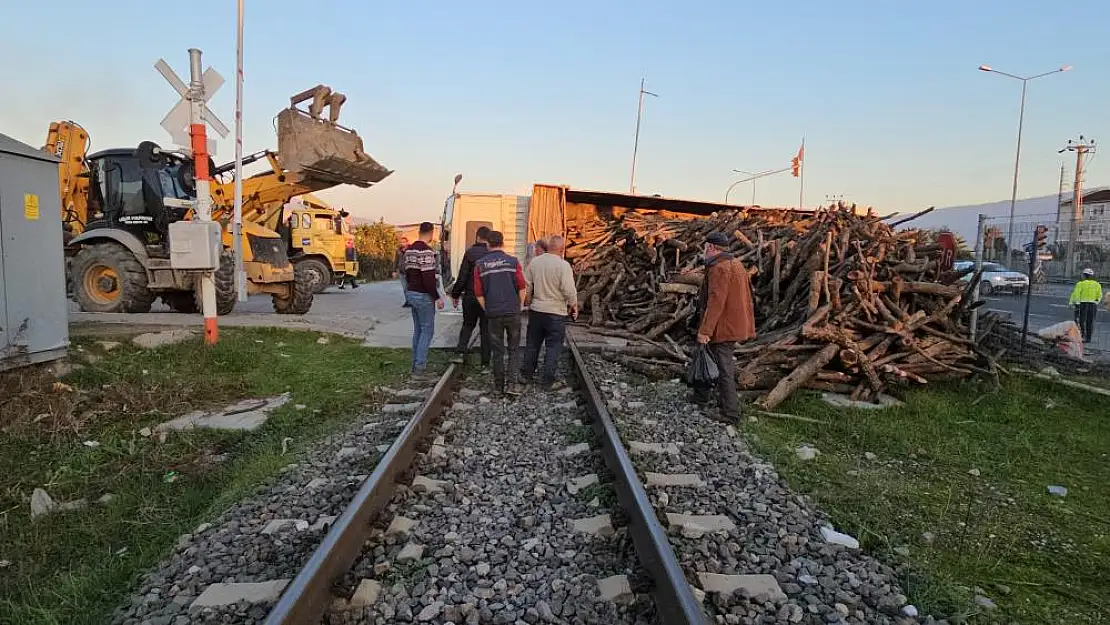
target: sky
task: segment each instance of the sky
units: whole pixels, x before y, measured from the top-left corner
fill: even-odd
[[[322,82],[349,96],[340,122],[359,131],[368,152],[395,173],[372,189],[336,188],[319,195],[363,218],[401,223],[438,218],[456,172],[464,174],[460,192],[527,194],[535,182],[620,192],[628,191],[640,78],[659,98],[645,98],[636,179],[637,192],[720,202],[739,170],[785,169],[805,136],[804,202],[810,207],[833,195],[891,212],[1001,200],[1010,197],[1021,82],[975,69],[982,63],[1016,75],[1035,75],[1070,63],[1075,69],[1029,82],[1018,197],[1053,195],[1059,186],[1060,148],[1077,135],[1110,139],[1110,54],[1098,28],[1110,19],[1110,2],[1086,0],[1060,4],[1029,0],[898,2],[884,0],[800,1],[776,3],[653,0],[404,2],[245,0],[244,149],[248,153],[277,146],[271,120],[293,94]],[[234,113],[235,0],[178,2],[57,0],[53,2],[0,1],[0,132],[40,147],[50,121],[70,118],[87,128],[97,149],[172,142],[159,123],[179,97],[152,67],[162,57],[183,77],[188,73],[188,48],[196,46],[227,81],[209,105],[231,127]],[[761,205],[797,206],[800,182],[786,173],[758,181],[756,200]],[[1107,184],[1110,170],[1096,155],[1086,172],[1092,184]],[[217,163],[234,158],[232,136],[217,143]],[[750,202],[751,184],[737,185],[730,200]]]

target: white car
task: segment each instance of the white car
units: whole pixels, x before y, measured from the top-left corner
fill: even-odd
[[[981,295],[986,296],[1001,292],[1007,292],[1015,294],[1023,294],[1029,287],[1029,277],[1024,273],[1013,271],[1000,264],[993,262],[984,262],[980,290]],[[959,271],[972,270],[960,279],[964,281],[970,280],[974,276],[975,263],[971,261],[962,261],[954,264],[954,270]]]

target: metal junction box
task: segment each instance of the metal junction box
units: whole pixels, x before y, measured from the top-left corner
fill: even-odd
[[[59,184],[58,158],[0,133],[0,370],[55,360],[66,356],[69,339]]]
[[[219,266],[219,261],[222,248],[221,237],[222,229],[219,222],[177,221],[169,225],[170,258],[171,268],[181,270],[216,270]]]

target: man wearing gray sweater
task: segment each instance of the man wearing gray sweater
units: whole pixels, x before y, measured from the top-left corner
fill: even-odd
[[[530,305],[526,344],[521,376],[524,381],[531,381],[537,370],[541,345],[547,347],[540,375],[540,387],[546,390],[552,388],[565,339],[567,317],[577,320],[578,312],[577,294],[571,266],[562,257],[566,241],[560,236],[553,236],[546,240],[546,252],[532,259],[524,271]]]

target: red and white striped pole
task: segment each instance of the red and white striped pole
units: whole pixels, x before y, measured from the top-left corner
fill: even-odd
[[[203,112],[205,102],[202,76],[201,51],[192,47],[189,51],[190,59],[190,82],[188,94],[190,113],[190,124],[189,128],[190,140],[195,166],[196,196],[196,218],[202,222],[212,222],[212,205],[210,191],[209,155],[207,151],[207,135]],[[201,294],[205,341],[209,346],[218,342],[218,333],[215,286],[213,273],[209,271],[201,277]]]

